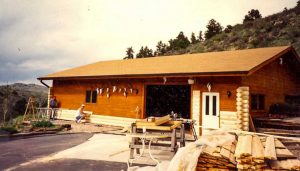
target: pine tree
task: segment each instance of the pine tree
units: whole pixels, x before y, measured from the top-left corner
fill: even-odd
[[[253,21],[257,19],[262,18],[261,14],[260,14],[259,10],[255,9],[257,10],[254,9],[251,9],[250,12],[249,10],[247,15],[245,15],[245,17],[243,21],[244,22]]]
[[[132,47],[128,47],[130,48],[127,48],[126,53],[126,57],[122,58],[125,59],[133,59],[134,57],[134,51]]]
[[[199,42],[198,41],[196,38],[194,33],[192,31],[191,38],[191,44],[195,44]]]
[[[163,56],[167,51],[167,45],[161,41],[159,41],[156,46],[156,51],[154,52],[154,56]]]
[[[230,33],[231,32],[233,27],[231,25],[227,25],[225,29],[224,30],[225,33]]]
[[[198,41],[201,42],[205,39],[203,39],[203,35],[202,31],[199,32]]]
[[[207,31],[205,33],[205,39],[209,39],[215,35],[221,33],[223,28],[222,27],[216,20],[212,19],[211,19],[207,25],[207,27],[206,25]]]
[[[151,57],[155,56],[153,54],[153,50],[148,48],[147,46],[144,47],[142,46],[139,52],[136,56],[136,58],[140,58]]]
[[[183,32],[180,32],[176,38],[177,39],[170,39],[169,42],[170,46],[169,46],[168,50],[174,50],[185,49],[188,45],[189,47],[190,42],[186,36],[185,36]]]

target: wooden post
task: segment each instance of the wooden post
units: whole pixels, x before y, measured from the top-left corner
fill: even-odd
[[[185,127],[183,123],[182,122],[180,129],[180,147],[184,147],[185,145]]]
[[[130,144],[130,159],[133,159],[134,158],[133,154],[134,156],[134,150],[133,146],[135,145],[135,139],[133,136]],[[131,126],[131,133],[136,133],[136,128],[135,123],[132,123]]]
[[[177,141],[176,138],[177,140],[176,135],[176,129],[175,127],[172,131],[171,140],[171,152],[176,152]]]

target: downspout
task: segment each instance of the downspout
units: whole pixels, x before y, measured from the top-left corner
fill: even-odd
[[[51,87],[42,81],[44,80],[40,80],[41,83],[48,88],[49,88]]]
[[[48,92],[47,101],[47,108],[51,107],[50,106],[51,90],[52,92],[51,88],[52,89],[50,86],[43,82],[43,80],[40,80],[41,83],[48,88]]]

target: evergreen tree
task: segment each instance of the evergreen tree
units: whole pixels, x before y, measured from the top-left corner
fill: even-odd
[[[198,42],[198,41],[195,36],[195,35],[192,31],[191,38],[191,44],[199,43]]]
[[[154,56],[163,56],[167,51],[167,45],[161,41],[160,40],[156,46],[156,51],[154,52]]]
[[[147,46],[144,47],[142,46],[139,52],[136,56],[136,58],[140,58],[151,57],[155,56],[153,54],[153,50],[148,48]]]
[[[176,38],[177,39],[170,39],[169,42],[170,46],[169,46],[168,50],[174,50],[185,49],[190,43],[190,42],[186,36],[185,36],[183,32],[180,32]]]
[[[186,36],[185,36],[183,32],[180,32],[176,39],[174,40],[176,40],[175,43],[177,48],[179,49],[183,49],[187,47],[190,43],[190,42]]]
[[[134,51],[132,47],[128,47],[130,48],[127,48],[126,53],[126,57],[122,58],[125,59],[133,59],[134,57]]]
[[[199,32],[198,41],[201,42],[205,39],[203,39],[203,35],[202,31]]]
[[[227,25],[225,29],[224,30],[225,33],[230,33],[231,32],[233,27],[231,25]]]
[[[248,12],[247,16],[246,14],[244,19],[243,22],[253,21],[259,18],[263,18],[262,17],[259,11],[260,10],[255,9],[257,10],[254,9],[252,9],[249,11]]]
[[[205,39],[209,39],[215,35],[221,33],[223,28],[222,28],[221,24],[216,21],[217,20],[211,19],[207,25],[207,27],[206,25],[207,31],[205,33]]]

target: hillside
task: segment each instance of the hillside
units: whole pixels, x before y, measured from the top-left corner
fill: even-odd
[[[8,117],[11,113],[13,118],[14,117],[18,115],[23,115],[24,113],[25,107],[27,103],[29,97],[32,96],[36,97],[39,106],[45,106],[47,102],[47,93],[48,89],[44,86],[33,84],[28,84],[16,83],[14,84],[8,85],[4,85],[0,86],[0,121],[4,120],[3,119],[3,113],[4,113],[3,109],[5,102],[6,96],[8,93]]]
[[[300,4],[296,7],[291,9],[286,9],[279,13],[275,14],[259,19],[241,24],[234,25],[231,31],[226,33],[224,31],[207,40],[194,44],[190,44],[187,48],[174,51],[169,51],[164,55],[170,55],[188,53],[196,53],[217,51],[230,50],[265,47],[276,46],[289,45],[293,45],[299,55],[300,53]]]

